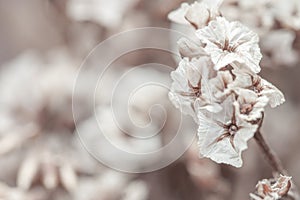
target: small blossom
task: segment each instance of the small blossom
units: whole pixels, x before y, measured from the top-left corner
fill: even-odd
[[[204,0],[200,2],[194,2],[194,3],[190,5],[186,3],[183,3],[180,8],[170,13],[168,16],[171,21],[181,24],[191,25],[197,29],[205,26],[212,20],[213,20],[218,16],[220,16],[219,7],[221,4],[223,0]]]
[[[259,96],[253,91],[245,89],[240,89],[236,92],[238,95],[237,101],[234,102],[235,109],[240,117],[242,119],[250,122],[253,121],[257,120],[261,118],[264,111],[264,107],[268,104],[268,100],[270,100],[265,96]]]
[[[139,0],[121,0],[123,1],[115,0],[106,1],[104,0],[69,0],[67,4],[66,10],[69,17],[77,21],[87,21],[87,20],[95,22],[107,28],[112,29],[120,26],[127,12],[137,4]]]
[[[217,104],[212,105],[210,99],[206,99],[202,96],[202,92],[206,94],[209,92],[204,92],[208,86],[208,79],[215,73],[212,69],[212,64],[208,57],[202,57],[199,59],[192,59],[190,62],[186,57],[179,63],[179,67],[173,72],[171,74],[173,81],[169,95],[169,97],[175,106],[177,108],[181,109],[184,114],[190,115],[194,118],[196,122],[198,121],[195,112],[195,107],[194,103],[198,101],[198,107],[203,107],[210,111],[214,112],[218,112],[220,110],[220,106]]]
[[[209,81],[209,85],[211,89],[209,92],[211,92],[216,100],[216,101],[221,102],[228,96],[231,91],[231,90],[228,86],[233,82],[233,78],[232,74],[228,71],[218,71],[217,76]]]
[[[285,102],[285,99],[283,93],[277,88],[272,84],[258,75],[253,75],[253,74],[237,70],[233,70],[233,72],[236,76],[236,78],[234,82],[229,86],[232,88],[243,88],[250,89],[256,93],[260,96],[266,96],[269,100],[269,105],[273,108],[278,106]]]
[[[183,57],[187,57],[191,59],[191,58],[195,58],[206,55],[206,53],[203,48],[203,44],[198,40],[198,41],[193,40],[193,41],[186,38],[182,38],[178,40],[177,43],[180,55]]]
[[[283,25],[287,26],[296,30],[299,30],[300,28],[300,4],[299,0],[290,0],[289,3],[285,3],[287,2],[283,0],[276,0],[278,1],[274,1],[275,13],[276,17]]]
[[[221,17],[217,17],[216,20],[210,22],[208,26],[198,30],[196,33],[202,42],[206,44],[205,51],[211,56],[212,60],[215,65],[215,69],[218,70],[234,62],[245,64],[252,72],[256,73],[260,72],[260,68],[259,63],[262,57],[258,44],[259,40],[258,35],[250,30],[239,22],[228,22],[225,18]]]
[[[293,48],[293,44],[296,36],[294,32],[290,30],[287,30],[282,29],[278,30],[275,30],[271,32],[261,40],[261,46],[264,52],[268,52],[264,55],[263,61],[263,65],[266,66],[276,66],[280,65],[291,66],[297,63],[298,59],[298,57],[297,53]],[[275,41],[281,41],[279,42],[273,42]]]
[[[264,179],[258,182],[258,183],[256,186],[256,194],[250,194],[250,197],[255,200],[278,200],[280,199],[288,193],[291,187],[291,177],[280,175],[280,176],[277,180],[271,179]]]
[[[222,111],[216,114],[206,115],[202,112],[198,112],[199,124],[198,132],[200,152],[203,156],[208,157],[218,163],[222,163],[229,164],[236,167],[241,167],[243,162],[241,156],[242,152],[247,148],[247,141],[252,138],[256,131],[258,126],[257,125],[248,123],[241,119],[236,113],[232,104],[233,100],[233,96],[231,94],[222,104]]]
[[[177,9],[173,11],[168,14],[168,19],[175,23],[189,25],[189,23],[186,19],[185,16],[187,12],[187,11],[190,7],[188,3],[182,3],[180,8]]]

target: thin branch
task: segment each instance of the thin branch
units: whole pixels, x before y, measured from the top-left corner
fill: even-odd
[[[272,168],[275,173],[284,175],[288,176],[288,175],[282,164],[282,163],[279,158],[275,153],[269,146],[266,142],[260,131],[264,117],[264,113],[262,113],[262,117],[259,122],[259,126],[254,136],[255,139],[257,143],[261,149],[267,159],[268,163],[270,164]],[[299,200],[300,198],[299,192],[298,189],[294,183],[292,181],[292,187],[289,192],[287,196],[288,199],[297,200]]]
[[[287,175],[286,171],[285,171],[281,162],[277,155],[272,151],[264,139],[260,131],[259,130],[255,133],[254,137],[257,143],[263,152],[269,163],[274,171],[278,173],[283,175]]]
[[[262,113],[262,116],[258,123],[259,125],[254,137],[257,143],[261,149],[267,159],[268,162],[271,166],[274,172],[276,172],[283,175],[287,175],[286,171],[285,171],[281,162],[278,156],[274,153],[266,142],[260,131],[260,129],[261,129],[264,117],[264,113]]]

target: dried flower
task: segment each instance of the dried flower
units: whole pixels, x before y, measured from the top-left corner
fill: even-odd
[[[277,88],[272,84],[266,80],[255,74],[256,75],[243,71],[237,70],[233,70],[233,72],[236,76],[236,80],[232,83],[230,87],[235,88],[244,88],[249,89],[253,91],[259,96],[266,96],[269,100],[269,105],[273,108],[278,106],[285,102],[285,99],[283,93]]]
[[[192,58],[198,58],[198,57],[207,55],[202,46],[204,45],[199,41],[201,40],[192,40],[186,38],[182,38],[178,40],[177,43],[180,55],[183,57]]]
[[[208,94],[206,90],[208,86],[208,80],[215,73],[212,69],[212,65],[213,66],[208,57],[202,57],[198,59],[192,59],[190,62],[186,57],[179,63],[179,67],[173,72],[172,71],[171,76],[174,81],[171,87],[171,90],[169,94],[169,97],[177,109],[181,109],[184,114],[188,114],[194,118],[196,122],[198,121],[195,112],[195,102],[198,102],[198,107],[203,107],[210,111],[215,112],[220,111],[220,106],[217,104],[212,104],[211,100],[208,95],[205,97],[201,94]],[[199,98],[202,101],[198,101]]]
[[[241,119],[251,122],[251,121],[255,121],[261,118],[264,111],[265,106],[268,104],[269,99],[265,96],[259,96],[253,91],[245,89],[240,89],[235,92],[238,94],[237,101],[234,102],[235,109],[238,113]]]
[[[215,99],[216,102],[221,102],[231,93],[231,89],[229,86],[233,81],[233,77],[231,73],[228,71],[218,71],[217,76],[209,80],[209,84],[210,88],[209,92],[212,94]]]
[[[190,5],[186,3],[183,3],[180,8],[172,12],[167,16],[170,20],[180,24],[192,25],[195,29],[201,28],[207,25],[210,21],[215,19],[218,16],[220,16],[219,7],[221,4],[223,0],[204,0],[200,2],[197,2],[197,1]]]
[[[241,156],[242,152],[247,148],[247,141],[252,138],[257,129],[257,125],[248,123],[241,119],[239,115],[235,111],[234,107],[232,104],[234,98],[232,94],[221,104],[223,108],[221,112],[215,114],[207,115],[203,114],[202,112],[198,112],[199,125],[198,132],[200,152],[203,156],[208,157],[218,163],[224,163],[232,165],[236,167],[241,167],[243,162]]]
[[[260,72],[260,68],[259,63],[262,57],[258,43],[259,40],[258,35],[250,30],[245,26],[238,22],[228,22],[225,18],[221,17],[217,17],[216,20],[210,22],[208,26],[198,30],[196,33],[202,42],[206,44],[204,48],[206,52],[210,55],[212,60],[215,65],[214,69],[218,70],[234,62],[245,64],[249,69],[255,73]]]
[[[288,193],[291,187],[291,177],[282,175],[280,175],[280,177],[276,179],[264,179],[258,182],[258,184],[256,186],[256,193],[254,194],[250,194],[250,197],[254,200],[278,200],[280,199]]]
[[[257,74],[260,70],[259,63],[262,57],[258,44],[259,40],[257,34],[238,22],[229,22],[224,18],[216,15],[205,27],[200,23],[205,12],[197,13],[196,10],[200,11],[202,7],[196,3],[191,7],[183,5],[185,17],[195,28],[204,27],[195,31],[200,41],[191,42],[190,40],[182,39],[178,42],[179,48],[182,56],[186,56],[179,64],[179,66],[171,75],[173,82],[169,96],[173,103],[177,108],[181,109],[183,113],[193,116],[194,120],[199,124],[198,133],[200,152],[203,156],[208,157],[218,163],[225,163],[237,167],[242,167],[242,153],[247,147],[247,141],[253,137],[259,126],[260,119],[262,118],[265,106],[269,103],[272,107],[276,107],[285,101],[283,95],[277,88],[267,81],[263,79]],[[190,15],[186,14],[191,11]]]

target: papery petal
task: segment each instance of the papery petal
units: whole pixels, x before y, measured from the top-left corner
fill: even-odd
[[[262,78],[261,83],[264,89],[262,90],[261,94],[267,96],[269,99],[269,105],[273,108],[278,106],[284,103],[285,102],[285,98],[282,92],[272,84],[269,82],[263,79]]]
[[[180,38],[177,43],[179,50],[180,53],[182,57],[187,57],[191,59],[192,58],[201,56],[206,55],[206,53],[203,48],[201,43],[199,42],[201,41],[192,41],[186,38]]]
[[[168,18],[172,21],[176,23],[183,24],[188,24],[192,25],[195,29],[201,28],[207,25],[210,21],[215,19],[218,16],[220,16],[219,8],[223,0],[215,0],[211,1],[205,0],[206,1],[197,2],[197,1],[190,5],[186,3],[181,4],[180,8],[173,11],[168,15]]]
[[[186,20],[185,15],[187,12],[187,11],[189,8],[190,7],[188,3],[182,3],[180,8],[177,9],[173,11],[168,14],[168,19],[176,23],[181,24],[189,25],[189,22]]]
[[[183,113],[192,116],[196,122],[198,121],[195,112],[194,107],[194,103],[196,99],[200,97],[193,93],[193,89],[190,87],[200,87],[205,86],[205,80],[212,76],[215,72],[212,69],[212,63],[208,57],[202,57],[198,59],[192,59],[190,62],[186,57],[181,61],[177,69],[171,73],[171,77],[173,81],[169,94],[170,101],[171,100],[177,109],[181,109]],[[201,88],[199,88],[199,92],[201,92]],[[208,103],[204,100],[206,105]]]
[[[262,57],[258,43],[258,35],[240,23],[235,21],[236,22],[228,22],[225,18],[221,17],[217,17],[216,20],[210,22],[209,25],[201,29],[197,30],[196,34],[203,43],[207,44],[205,48],[204,48],[207,54],[211,55],[213,63],[217,65],[214,68],[218,70],[235,61],[245,64],[249,69],[255,73],[259,73],[260,69],[259,63]]]
[[[243,162],[241,156],[242,152],[247,148],[247,141],[252,138],[258,126],[246,123],[241,120],[237,120],[238,125],[241,127],[236,133],[232,140],[230,137],[224,137],[225,130],[222,124],[227,124],[231,121],[233,113],[233,104],[232,106],[233,99],[231,95],[224,101],[222,105],[223,109],[220,113],[205,113],[198,109],[198,113],[199,125],[198,132],[200,153],[204,156],[210,158],[218,163],[222,163],[229,164],[236,167],[241,167]]]
[[[255,121],[261,118],[264,111],[265,106],[268,104],[269,99],[265,96],[258,96],[254,91],[246,89],[238,88],[240,89],[235,90],[235,92],[238,96],[237,100],[232,104],[235,106],[235,110],[238,116],[242,119],[249,122],[251,121]],[[243,109],[247,109],[244,111],[248,111],[247,113],[243,113]],[[251,108],[246,108],[249,107]]]

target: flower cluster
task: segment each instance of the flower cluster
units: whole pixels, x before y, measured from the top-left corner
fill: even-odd
[[[296,44],[298,39],[297,33],[300,29],[300,1],[296,0],[290,0],[288,3],[284,0],[254,0],[250,1],[246,0],[226,0],[222,5],[222,10],[227,18],[231,20],[238,20],[255,30],[259,35],[261,39],[260,48],[265,55],[260,65],[274,68],[282,66],[295,66],[299,59],[297,55],[299,48]],[[283,52],[285,56],[281,56]],[[275,41],[282,41],[280,42],[273,42]]]
[[[268,104],[272,107],[276,107],[285,101],[283,94],[273,85],[258,75],[261,69],[259,63],[262,57],[258,43],[259,39],[258,35],[242,24],[236,21],[232,22],[227,21],[218,11],[221,1],[209,1],[209,4],[206,0],[189,5],[185,4],[179,9],[170,13],[169,18],[180,23],[188,23],[195,28],[196,41],[189,40],[188,38],[180,39],[178,43],[179,48],[182,58],[177,69],[171,73],[173,81],[170,91],[169,96],[174,105],[184,113],[192,116],[199,126],[198,132],[200,152],[203,156],[208,157],[218,163],[224,163],[232,165],[236,167],[241,167],[243,162],[241,156],[242,152],[247,148],[247,141],[252,138],[257,130],[265,108]]]
[[[251,192],[250,197],[254,200],[276,200],[280,199],[284,196],[287,195],[291,187],[291,177],[282,175],[279,175],[281,176],[277,179],[264,179],[258,182],[258,183],[256,186],[256,194],[252,194]]]

